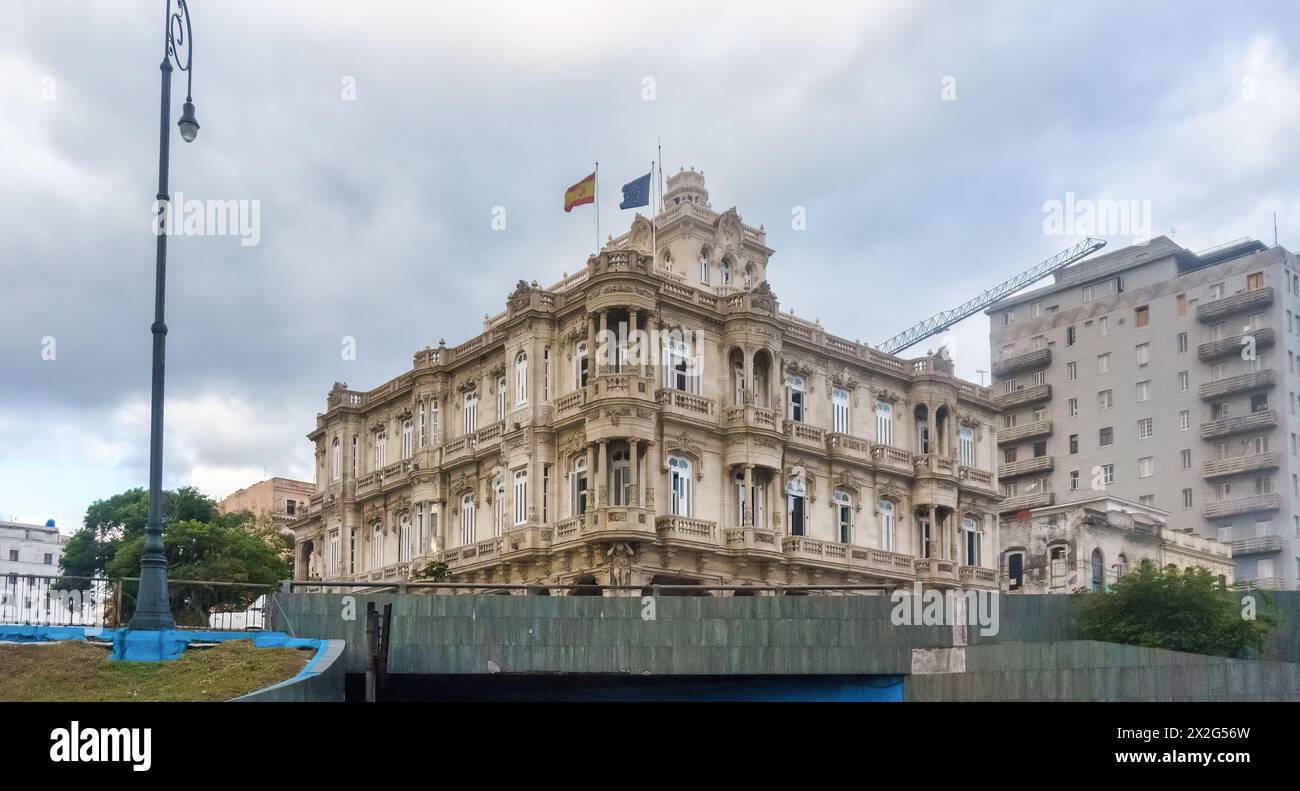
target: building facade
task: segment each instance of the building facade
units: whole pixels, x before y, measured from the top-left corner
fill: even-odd
[[[990,308],[993,387],[1003,415],[999,433],[999,475],[1003,517],[1011,522],[1035,508],[1090,499],[1104,493],[1169,512],[1171,524],[1226,543],[1233,549],[1236,583],[1244,587],[1295,588],[1300,567],[1300,463],[1297,456],[1297,393],[1300,389],[1300,260],[1287,250],[1247,239],[1196,254],[1163,237],[1081,262],[1056,273],[1054,284],[1004,300]]]
[[[1168,513],[1107,494],[1031,510],[1029,519],[1004,521],[1001,531],[1009,591],[1027,593],[1069,593],[1081,589],[1104,590],[1145,561],[1163,567],[1173,565],[1180,569],[1201,566],[1230,584],[1234,565],[1228,546],[1213,539],[1169,529]]]
[[[307,512],[293,523],[301,579],[393,580],[434,559],[448,563],[453,581],[570,584],[835,584],[997,587],[996,409],[990,390],[958,379],[944,353],[911,360],[885,355],[781,310],[766,276],[770,255],[763,229],[745,225],[735,210],[712,211],[701,173],[690,170],[671,176],[657,223],[638,215],[627,233],[610,241],[577,273],[546,289],[520,280],[503,313],[486,320],[483,333],[459,345],[418,351],[411,369],[370,391],[351,390],[336,382],[309,438],[315,444],[317,481]]]
[[[241,489],[221,500],[218,504],[219,513],[247,510],[258,516],[269,517],[287,531],[289,524],[300,517],[316,490],[314,483],[279,477],[273,477]]]
[[[45,525],[36,525],[0,520],[0,578],[10,584],[15,583],[22,577],[33,576],[53,576],[58,574],[62,551],[67,538],[60,534],[52,520]]]

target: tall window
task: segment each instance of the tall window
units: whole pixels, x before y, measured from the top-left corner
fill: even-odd
[[[668,363],[664,370],[665,381],[664,386],[668,388],[693,393],[698,391],[699,378],[698,371],[692,370],[691,360],[690,356],[692,351],[686,342],[673,334],[668,339],[666,344]]]
[[[521,351],[516,355],[515,362],[515,401],[516,405],[522,405],[528,402],[528,361],[527,354]]]
[[[549,402],[551,398],[551,360],[550,349],[546,348],[543,352],[543,402]]]
[[[411,522],[409,513],[403,513],[399,519],[399,546],[398,550],[399,554],[398,558],[399,562],[410,562],[412,555],[412,547],[413,537],[411,527]]]
[[[478,398],[477,391],[468,391],[464,397],[464,434],[471,434],[477,431],[477,422]]]
[[[690,516],[692,507],[692,490],[691,463],[689,459],[674,456],[669,458],[670,490],[670,510],[673,515],[682,516]]]
[[[850,495],[843,491],[836,491],[834,495],[834,502],[837,516],[838,542],[845,544],[852,543],[852,503]]]
[[[571,501],[571,516],[583,515],[587,511],[588,499],[588,472],[586,459],[580,456],[575,460],[571,477],[572,484]]]
[[[338,529],[330,530],[328,543],[327,566],[327,572],[329,577],[336,577],[339,573],[339,566],[341,555],[341,545],[340,532]]]
[[[966,566],[981,566],[982,545],[982,534],[975,519],[968,516],[963,519],[962,526],[965,538],[965,550]]]
[[[513,475],[514,481],[513,489],[514,501],[514,525],[524,525],[527,521],[528,485],[528,475],[526,467],[515,471]]]
[[[377,522],[372,527],[371,551],[370,566],[371,570],[382,568],[384,557],[384,531],[381,523]]]
[[[1009,590],[1019,590],[1023,586],[1024,554],[1021,552],[1014,552],[1007,555],[1007,574],[1009,582]]]
[[[420,449],[424,448],[426,444],[426,415],[423,402],[418,403],[418,417],[417,442]]]
[[[431,400],[430,413],[430,435],[432,444],[440,444],[439,400],[435,398]]]
[[[507,392],[506,377],[503,375],[497,378],[496,386],[496,420],[504,420],[506,416],[507,402]]]
[[[788,416],[790,420],[802,423],[805,419],[805,382],[802,376],[788,376],[787,381],[787,389],[789,408]]]
[[[475,503],[471,494],[466,494],[461,498],[460,521],[461,533],[460,537],[462,545],[468,545],[475,542]]]
[[[742,363],[734,363],[732,369],[733,401],[733,406],[742,406],[744,403],[744,367]]]
[[[498,537],[504,535],[505,529],[505,498],[506,492],[504,479],[499,473],[493,481],[494,498],[493,503],[494,509],[493,513],[494,535]]]
[[[376,432],[374,443],[374,470],[382,469],[386,464],[386,432],[382,431]]]
[[[738,468],[734,476],[736,508],[735,515],[735,523],[738,527],[744,524],[744,512],[747,496],[743,470]]]
[[[884,401],[877,401],[875,408],[876,418],[876,436],[878,444],[887,445],[892,445],[892,405]]]
[[[358,460],[359,455],[358,448],[358,439],[356,435],[353,435],[351,441],[351,478],[355,480],[357,478],[359,461]]]
[[[630,460],[628,452],[621,448],[611,452],[609,476],[609,483],[610,505],[619,506],[626,506],[630,504]]]
[[[973,428],[964,425],[959,431],[958,441],[959,459],[959,463],[963,466],[971,467],[975,466],[975,441]]]
[[[832,390],[833,416],[833,431],[845,434],[850,434],[850,410],[849,394],[847,390],[836,388]]]
[[[588,345],[586,341],[581,341],[576,344],[574,358],[574,378],[576,387],[582,387],[586,386],[588,380],[589,362]]]
[[[729,260],[724,259],[719,266],[719,281],[721,286],[727,286],[731,284],[731,264]]]
[[[699,272],[699,279],[702,284],[709,284],[710,280],[710,267],[706,253],[702,250],[698,258]]]
[[[418,503],[416,506],[416,515],[415,530],[413,538],[415,549],[412,555],[418,555],[428,545],[425,539],[425,507],[423,503]]]
[[[341,473],[341,444],[339,438],[335,437],[332,442],[331,461],[331,480],[339,480]]]
[[[409,419],[405,419],[402,425],[402,459],[409,459],[413,453],[413,422]]]
[[[880,528],[880,549],[892,552],[896,551],[897,544],[895,507],[891,500],[881,498],[878,502],[877,507],[879,512]]]

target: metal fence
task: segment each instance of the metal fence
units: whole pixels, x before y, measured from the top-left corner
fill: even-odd
[[[768,595],[772,596],[858,594],[881,594],[890,592],[891,586],[876,584],[846,585],[732,585],[676,584],[612,585],[594,583],[542,584],[514,583],[467,583],[412,581],[367,582],[349,581],[287,580],[281,583],[281,592],[326,593],[399,593],[418,592],[441,593],[475,593],[503,595],[548,595],[593,596],[616,595],[673,596],[749,596]]]
[[[139,578],[119,578],[24,575],[11,574],[0,577],[0,624],[53,625],[119,627],[127,625],[134,611]],[[234,631],[272,629],[267,608],[268,594],[275,590],[275,585],[178,579],[170,579],[168,585],[172,611],[178,626],[190,629]]]

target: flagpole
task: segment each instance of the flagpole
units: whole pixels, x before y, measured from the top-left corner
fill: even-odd
[[[594,201],[596,210],[596,254],[599,255],[601,247],[600,240],[599,211],[599,195],[598,182],[599,164],[596,160],[595,167]]]
[[[658,210],[660,213],[664,210],[662,204],[664,193],[662,162],[662,138],[661,134],[657,136],[658,138],[658,155],[659,169],[658,173],[660,182],[659,187],[659,206]]]
[[[652,271],[657,265],[657,212],[656,210],[657,204],[653,196],[656,171],[656,163],[652,160],[651,179],[651,194],[650,199],[652,234]]]

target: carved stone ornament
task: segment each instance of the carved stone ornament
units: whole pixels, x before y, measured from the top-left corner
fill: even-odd
[[[902,400],[902,396],[897,392],[884,388],[883,388],[876,391],[875,396],[877,400],[884,402],[893,404]]]

